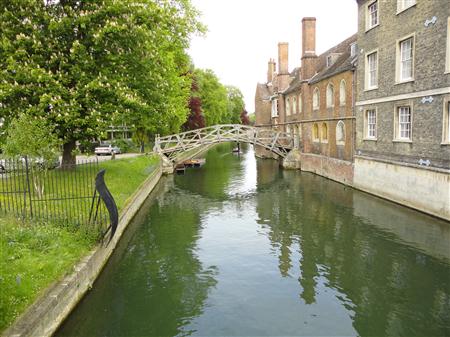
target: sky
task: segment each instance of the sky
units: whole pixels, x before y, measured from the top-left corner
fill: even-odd
[[[246,108],[249,113],[254,113],[254,99],[256,84],[266,82],[267,76],[267,64],[270,58],[274,58],[278,63],[278,42],[289,42],[289,71],[299,66],[301,57],[301,21],[303,17],[316,17],[316,53],[320,54],[357,32],[357,5],[356,0],[191,0],[192,4],[201,12],[200,21],[207,26],[208,31],[204,37],[195,36],[192,40],[189,52],[196,67],[204,69],[212,69],[223,84],[236,86],[241,90],[245,98]]]

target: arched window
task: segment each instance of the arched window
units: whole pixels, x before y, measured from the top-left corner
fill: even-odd
[[[333,107],[334,105],[334,88],[332,84],[330,82],[327,87],[326,100],[327,107]]]
[[[324,123],[322,125],[322,140],[324,141],[328,141],[328,130],[327,125],[328,124]]]
[[[319,93],[319,89],[317,87],[314,89],[313,98],[313,108],[314,110],[319,109],[320,97]]]
[[[290,101],[288,97],[286,100],[286,115],[290,115],[291,114],[290,107]]]
[[[293,114],[297,114],[297,101],[296,97],[293,97],[293,103],[292,110]]]
[[[337,123],[336,128],[336,142],[338,145],[342,145],[345,144],[345,125],[343,121],[341,120]]]
[[[299,113],[302,113],[302,97],[300,93],[298,100],[298,109]]]
[[[344,80],[341,80],[340,85],[340,105],[345,105],[346,103],[346,84]]]
[[[317,123],[314,123],[313,126],[313,130],[312,134],[313,138],[313,141],[319,141],[319,128]]]

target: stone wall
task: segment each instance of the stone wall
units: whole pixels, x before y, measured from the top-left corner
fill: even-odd
[[[301,163],[301,170],[303,171],[312,172],[325,177],[347,185],[353,186],[353,163],[348,161],[341,160],[324,156],[311,154],[302,153],[300,161]]]
[[[407,166],[399,163],[394,164],[389,162],[385,162],[371,158],[355,156],[354,183],[354,187],[401,204],[445,219],[450,221],[450,175],[443,170],[425,168],[411,165]]]

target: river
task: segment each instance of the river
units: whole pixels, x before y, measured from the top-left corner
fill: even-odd
[[[126,232],[113,256],[92,289],[57,332],[56,336],[372,336],[450,336],[450,224],[310,173],[281,170],[276,161],[255,159],[252,147],[244,147],[244,153],[239,156],[231,153],[231,143],[213,147],[205,156],[207,163],[200,169],[188,169],[186,174],[164,177]]]

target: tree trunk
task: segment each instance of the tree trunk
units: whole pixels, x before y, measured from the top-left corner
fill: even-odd
[[[144,153],[145,151],[145,143],[146,142],[142,141],[140,143],[140,153]]]
[[[71,140],[63,144],[63,148],[62,161],[61,166],[64,168],[70,168],[71,165],[75,165],[76,163],[76,155],[73,154],[73,150],[75,149],[76,145],[76,144],[75,140]]]

